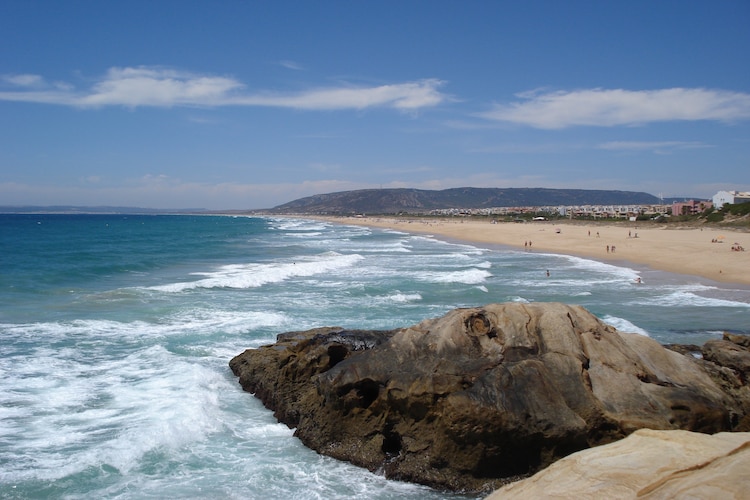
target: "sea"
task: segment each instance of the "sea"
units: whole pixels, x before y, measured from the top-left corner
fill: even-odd
[[[274,342],[278,333],[328,326],[370,329],[402,328],[460,307],[473,307],[495,302],[561,302],[581,305],[619,330],[647,335],[662,343],[700,344],[727,331],[750,335],[750,288],[615,263],[497,246],[472,245],[430,236],[295,218],[193,215],[0,214],[0,498],[367,499],[440,499],[468,497],[387,479],[382,475],[307,450],[253,395],[242,391],[227,362],[238,353]]]

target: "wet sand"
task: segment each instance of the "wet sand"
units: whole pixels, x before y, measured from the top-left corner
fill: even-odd
[[[652,269],[702,277],[719,282],[750,285],[750,233],[716,228],[677,228],[664,225],[629,223],[593,223],[538,221],[520,223],[508,222],[492,223],[488,220],[464,218],[352,217],[315,217],[330,222],[383,228],[412,233],[428,234],[437,237],[479,244],[507,245],[534,251],[581,256],[609,262],[624,261],[644,265]],[[743,247],[745,251],[731,250],[736,246]]]

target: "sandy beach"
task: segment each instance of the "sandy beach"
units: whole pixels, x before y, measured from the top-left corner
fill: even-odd
[[[629,223],[612,224],[545,221],[537,221],[520,223],[508,222],[492,223],[486,220],[463,218],[459,219],[387,217],[319,217],[332,222],[383,228],[413,233],[428,234],[437,237],[480,244],[506,245],[533,251],[581,256],[609,262],[625,261],[647,266],[653,269],[701,277],[720,282],[750,285],[750,233],[716,228],[679,228],[660,225]]]

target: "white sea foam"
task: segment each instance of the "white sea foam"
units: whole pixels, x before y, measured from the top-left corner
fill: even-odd
[[[696,307],[713,307],[750,308],[750,303],[730,300],[714,297],[707,297],[699,295],[693,292],[694,286],[686,286],[688,287],[674,289],[657,297],[653,297],[647,300],[637,300],[632,303],[639,304],[657,305],[667,307],[683,306]]]
[[[606,315],[600,319],[607,324],[613,326],[618,330],[622,332],[629,333],[636,333],[645,336],[650,336],[647,331],[635,325],[626,319],[607,315]]]
[[[450,283],[479,284],[485,282],[486,279],[493,274],[483,269],[470,268],[462,270],[439,272],[432,272],[434,271],[420,273],[417,277],[418,279],[434,283]]]
[[[289,232],[294,231],[323,231],[331,225],[324,222],[302,219],[270,218],[272,219],[268,219],[270,228],[272,229]]]
[[[512,302],[523,303],[529,303],[531,302],[527,299],[523,297],[517,296],[511,296],[513,297],[508,297],[508,301]]]
[[[431,235],[426,236],[422,235],[413,235],[409,238],[416,242],[428,242],[433,248],[438,246],[450,247],[468,255],[484,255],[487,251],[476,246],[452,242],[436,239]]]
[[[194,332],[201,335],[208,335],[220,332],[234,334],[246,332],[251,328],[279,326],[287,320],[286,316],[280,313],[269,311],[231,311],[195,308],[185,311],[179,311],[157,323],[153,323],[141,320],[129,322],[90,319],[65,322],[57,322],[22,324],[8,324],[0,325],[0,329],[10,335],[17,337],[30,337],[49,342],[67,340],[76,341],[84,345],[93,344],[107,338],[113,338],[135,340],[142,337],[166,337],[176,335],[184,335],[188,332]]]
[[[387,297],[387,300],[392,302],[399,303],[405,303],[417,301],[422,300],[422,296],[418,293],[395,293]]]
[[[3,383],[27,388],[22,392],[2,393],[3,408],[23,408],[23,412],[9,412],[2,417],[23,428],[23,440],[12,440],[16,459],[0,472],[0,481],[7,482],[29,479],[53,480],[80,472],[89,467],[110,466],[124,474],[136,467],[147,453],[158,450],[175,449],[205,438],[218,430],[219,396],[221,390],[226,390],[227,379],[215,371],[177,357],[159,345],[142,349],[120,358],[109,356],[106,362],[93,363],[87,349],[38,350],[32,362],[26,363],[15,360],[13,373]]]
[[[614,279],[619,279],[631,282],[640,275],[636,270],[627,267],[619,266],[599,261],[573,256],[550,254],[546,256],[563,259],[575,268],[585,271],[591,271],[605,274]],[[545,254],[536,254],[539,255],[547,255]]]
[[[175,283],[150,287],[150,289],[165,292],[176,293],[199,288],[232,288],[239,289],[260,287],[266,284],[281,282],[294,277],[305,277],[324,273],[351,266],[364,259],[361,255],[356,254],[344,255],[333,252],[327,252],[319,256],[310,258],[302,258],[298,261],[292,262],[287,262],[235,264],[221,266],[218,270],[210,272],[197,272],[192,274],[206,277],[195,281]]]
[[[347,250],[360,254],[361,253],[411,253],[412,249],[408,246],[404,240],[385,243],[371,244],[363,246],[351,247]]]

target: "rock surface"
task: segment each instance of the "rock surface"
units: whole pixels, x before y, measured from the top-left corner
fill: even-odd
[[[531,477],[503,487],[489,496],[486,500],[506,500],[542,498],[611,499],[673,499],[677,498],[718,499],[747,498],[750,491],[750,433],[721,433],[709,435],[684,431],[665,431],[642,429],[618,442],[579,452],[564,458]]]
[[[346,330],[332,327],[279,335],[275,344],[245,351],[229,363],[244,389],[253,393],[310,448],[394,478],[452,490],[487,491],[534,472],[573,452],[618,440],[641,428],[680,429],[709,433],[738,429],[747,419],[747,384],[736,368],[720,367],[708,360],[668,350],[649,337],[618,332],[581,307],[552,303],[506,303],[452,311],[440,318],[427,320],[411,327],[389,331]]]

